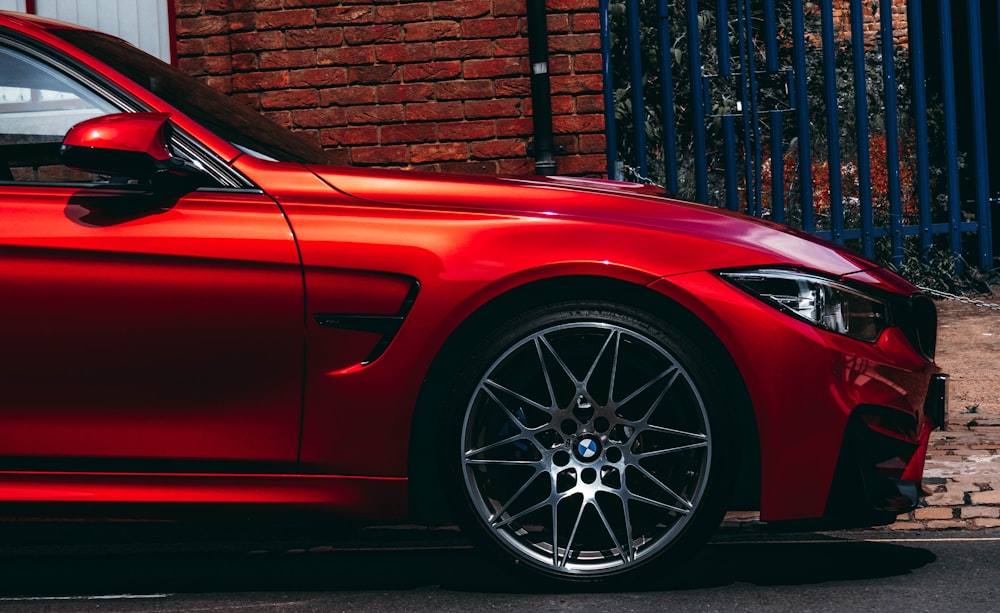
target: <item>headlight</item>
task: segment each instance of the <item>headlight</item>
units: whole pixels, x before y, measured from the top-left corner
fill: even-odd
[[[874,342],[890,324],[888,306],[886,302],[829,279],[796,271],[775,269],[722,272],[722,276],[737,286],[778,309],[800,318],[818,327],[864,341]]]

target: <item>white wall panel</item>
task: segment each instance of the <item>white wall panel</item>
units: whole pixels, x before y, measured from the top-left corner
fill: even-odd
[[[39,15],[74,23],[109,33],[121,37],[149,53],[169,62],[171,57],[167,0],[36,0],[36,11]],[[6,2],[11,0],[0,0],[0,7]],[[17,0],[23,5],[25,0]]]
[[[26,8],[26,0],[0,0],[0,10],[5,10],[25,12]]]

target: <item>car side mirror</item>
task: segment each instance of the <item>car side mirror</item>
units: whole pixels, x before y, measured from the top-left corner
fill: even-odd
[[[60,148],[61,162],[72,169],[99,174],[148,181],[156,188],[189,190],[210,182],[205,172],[187,161],[172,154],[169,145],[172,130],[168,113],[121,113],[97,117],[78,123],[67,132]]]

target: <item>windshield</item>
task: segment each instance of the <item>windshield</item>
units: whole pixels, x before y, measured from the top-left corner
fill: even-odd
[[[216,90],[154,57],[112,36],[93,31],[66,29],[54,30],[55,34],[112,67],[246,153],[266,159],[321,164],[329,163],[326,153],[321,149]]]

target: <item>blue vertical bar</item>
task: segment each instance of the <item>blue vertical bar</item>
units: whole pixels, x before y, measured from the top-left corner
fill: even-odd
[[[954,258],[956,272],[961,272],[962,265],[961,207],[959,182],[957,125],[951,7],[950,0],[939,0],[939,25],[942,65],[942,87],[945,129],[945,142],[947,171],[946,175],[949,212],[949,230],[950,248]]]
[[[676,123],[674,108],[671,47],[669,13],[667,0],[657,0],[657,5],[659,52],[659,72],[661,83],[661,103],[663,116],[664,136],[664,146],[665,186],[670,193],[677,194],[678,190],[677,146]]]
[[[696,201],[704,203],[708,202],[707,187],[707,166],[704,101],[703,94],[700,43],[700,36],[698,24],[698,0],[686,0],[686,13],[689,59],[689,67],[691,87],[691,127],[693,140],[695,163]]]
[[[931,207],[928,137],[923,29],[922,0],[909,0],[908,7],[909,33],[909,48],[913,81],[915,126],[917,165],[917,187],[919,206],[920,239],[921,257],[926,261],[929,257],[929,253],[933,238],[931,230]]]
[[[752,12],[752,0],[745,0],[737,6],[740,24],[739,35],[743,66],[742,70],[744,90],[744,119],[747,156],[747,211],[750,215],[761,216],[761,198],[760,171],[762,164],[760,129],[757,119],[759,113],[755,58]]]
[[[784,223],[785,219],[784,166],[784,157],[782,127],[782,112],[770,112],[770,134],[771,174],[771,219],[779,223]],[[766,53],[766,69],[772,73],[779,69],[777,39],[775,5],[774,0],[766,0],[764,6],[765,13],[764,18]]]
[[[844,239],[843,234],[844,225],[839,124],[836,84],[836,68],[834,50],[835,40],[832,13],[832,0],[823,0],[821,4],[822,20],[823,62],[827,127],[828,161],[828,176],[830,191],[831,237],[833,241],[842,244]],[[884,1],[881,6],[887,6]]]
[[[805,50],[804,11],[803,2],[792,2],[793,46],[795,80],[796,114],[798,149],[798,168],[802,229],[812,233],[815,229],[813,205],[813,190],[811,164],[810,125],[806,84],[806,63]]]
[[[885,95],[885,121],[887,185],[890,209],[891,257],[894,266],[901,266],[903,257],[902,217],[899,160],[899,144],[897,94],[893,42],[892,2],[883,2],[879,4],[882,53],[883,82]]]
[[[629,36],[628,46],[629,50],[630,78],[633,124],[635,135],[635,160],[640,178],[646,177],[648,173],[644,89],[644,74],[642,64],[642,54],[640,28],[639,0],[628,0],[626,13]]]
[[[723,116],[722,120],[723,138],[725,195],[726,207],[731,210],[737,210],[739,206],[737,179],[737,171],[734,118],[730,116]],[[731,59],[731,54],[729,42],[729,17],[727,7],[727,0],[716,0],[717,41],[718,49],[718,71],[720,75],[729,76],[733,73],[730,65]]]
[[[610,23],[609,0],[600,0],[599,4],[601,45],[604,113],[606,145],[606,164],[608,179],[618,179],[616,165],[618,157],[617,134],[615,115],[615,106],[612,69],[611,64]]]
[[[975,190],[977,210],[979,264],[980,268],[987,271],[992,269],[992,230],[990,225],[989,174],[987,143],[987,129],[985,105],[985,90],[983,70],[983,54],[980,0],[968,0],[968,30],[969,42],[972,110],[974,126],[972,135],[975,178]]]
[[[861,225],[862,251],[867,257],[872,257],[874,253],[872,192],[868,109],[866,93],[867,85],[863,13],[864,9],[860,0],[851,0],[851,34],[854,78],[857,156]]]

